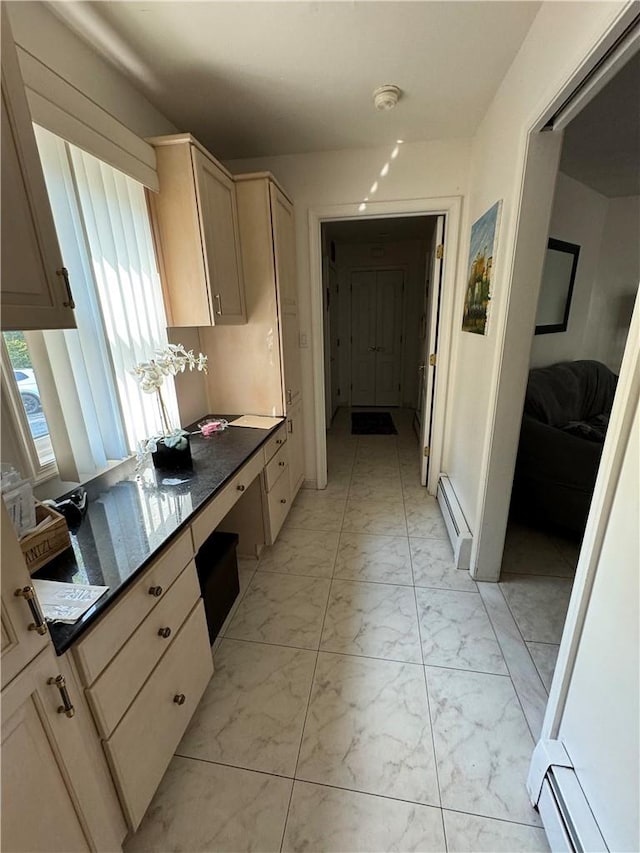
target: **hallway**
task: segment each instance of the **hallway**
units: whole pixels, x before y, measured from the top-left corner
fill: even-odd
[[[419,484],[417,448],[409,411],[393,411],[398,436],[351,436],[349,409],[339,410],[328,436],[329,482],[326,491],[301,491],[275,546],[265,550],[258,562],[241,561],[241,594],[214,647],[216,672],[138,832],[127,844],[126,851],[391,851],[542,851],[548,849],[537,813],[529,805],[524,783],[534,742],[483,601],[470,575],[453,567],[450,545],[437,504]]]

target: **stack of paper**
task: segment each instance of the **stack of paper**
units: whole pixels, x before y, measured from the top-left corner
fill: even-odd
[[[281,423],[283,419],[280,417],[272,417],[248,415],[244,415],[229,423],[229,426],[242,427],[246,427],[262,429],[271,429]]]
[[[47,620],[73,624],[81,618],[109,588],[108,586],[98,586],[33,579],[33,584],[44,615]]]

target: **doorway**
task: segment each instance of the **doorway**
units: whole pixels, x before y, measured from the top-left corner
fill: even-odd
[[[329,427],[339,411],[352,407],[396,410],[403,423],[409,423],[413,437],[413,465],[424,486],[427,482],[429,455],[423,452],[430,439],[432,422],[435,409],[435,378],[441,292],[444,216],[413,216],[326,223],[322,224],[324,315],[324,385],[326,397],[326,422]]]
[[[332,337],[339,338],[341,352],[343,337],[335,334],[327,324],[331,291],[328,298],[323,276],[331,250],[327,240],[325,225],[354,222],[390,222],[397,219],[441,216],[447,220],[447,247],[441,260],[441,292],[438,340],[438,370],[434,380],[434,393],[436,402],[433,407],[427,488],[430,494],[435,494],[440,471],[444,441],[444,403],[449,376],[454,302],[456,265],[461,215],[461,199],[458,195],[392,202],[373,202],[313,208],[309,212],[309,237],[311,289],[313,294],[311,308],[313,383],[313,421],[316,480],[316,488],[325,489],[327,484],[327,451],[326,432],[336,408],[326,400],[331,395],[331,385],[326,369],[327,362],[333,364],[332,355],[325,357]],[[338,401],[341,405],[345,390],[341,383],[339,389]],[[414,362],[412,378],[416,381],[418,363]],[[422,311],[418,308],[414,317],[419,319]],[[343,324],[343,301],[339,310]]]
[[[500,585],[546,690],[550,688],[574,581],[579,554],[596,481],[640,277],[640,259],[637,237],[640,232],[640,169],[627,152],[640,150],[640,120],[637,115],[611,126],[604,117],[624,112],[627,101],[640,91],[640,54],[636,54],[567,125],[562,142],[533,339],[500,579]]]

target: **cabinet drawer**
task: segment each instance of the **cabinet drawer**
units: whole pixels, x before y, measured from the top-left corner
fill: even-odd
[[[255,454],[218,494],[214,497],[192,522],[192,530],[194,546],[197,551],[208,537],[217,527],[246,489],[253,481],[263,468],[263,457],[260,451]]]
[[[269,518],[270,540],[270,544],[274,543],[290,509],[290,489],[288,473],[288,465],[284,470],[284,476],[279,477],[273,488],[267,495],[267,501]]]
[[[283,472],[285,472],[288,464],[288,452],[287,443],[284,443],[265,467],[265,484],[267,492],[271,491],[277,481]]]
[[[167,652],[162,658],[130,708],[110,738],[103,744],[111,765],[126,816],[132,829],[138,827],[183,734],[213,673],[213,660],[209,644],[203,603],[199,601]],[[183,704],[178,704],[178,698],[184,697]]]
[[[268,463],[274,455],[285,443],[287,439],[286,422],[267,440],[264,446],[265,459],[265,463]]]
[[[192,561],[162,598],[159,604],[146,618],[87,692],[101,736],[107,738],[112,732],[157,663],[174,642],[180,628],[201,595],[194,562]],[[167,629],[170,636],[165,636]]]
[[[91,685],[151,610],[162,600],[162,596],[193,557],[193,549],[190,532],[188,528],[146,569],[130,590],[107,611],[98,622],[74,647],[73,652],[85,686]]]

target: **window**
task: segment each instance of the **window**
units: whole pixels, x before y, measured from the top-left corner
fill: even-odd
[[[61,249],[70,277],[76,309],[77,330],[5,333],[5,344],[13,376],[13,394],[25,411],[17,413],[28,426],[29,438],[35,443],[39,465],[55,456],[61,479],[75,481],[90,478],[110,464],[134,452],[138,442],[160,430],[160,419],[155,396],[142,393],[131,371],[137,362],[150,359],[156,349],[167,346],[166,319],[143,186],[134,180],[46,130],[36,127],[36,138]],[[177,424],[177,404],[174,386],[169,381],[165,400]],[[43,439],[51,433],[47,449]]]
[[[30,470],[23,472],[34,475],[55,473],[56,466],[49,428],[43,409],[40,390],[34,370],[30,351],[24,333],[20,331],[3,332],[3,372],[14,380],[8,383],[11,389],[14,412],[14,431],[21,436],[27,458],[26,467]]]

